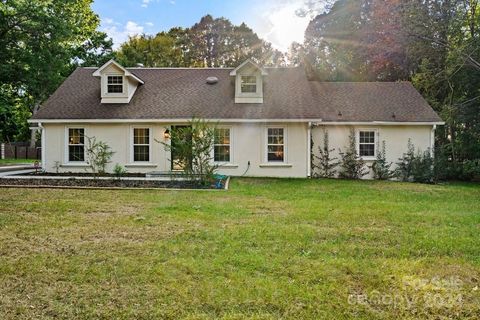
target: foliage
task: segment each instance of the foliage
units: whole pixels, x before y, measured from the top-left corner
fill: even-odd
[[[113,172],[115,176],[119,179],[124,176],[127,172],[126,168],[117,163],[116,164],[113,169]]]
[[[7,118],[7,122],[14,121],[16,133],[8,133],[9,139],[14,139],[19,135],[28,134],[26,121],[31,114],[35,114],[39,109],[42,102],[49,97],[64,79],[78,64],[98,62],[110,55],[112,42],[106,39],[106,34],[96,30],[99,25],[99,18],[91,9],[92,0],[76,0],[68,1],[52,0],[48,1],[40,0],[6,0],[1,2],[0,9],[0,72],[0,79],[2,84],[0,88],[0,113]],[[15,103],[3,103],[11,99],[15,99]],[[21,110],[20,114],[13,110]]]
[[[314,163],[314,168],[318,169],[318,176],[325,178],[330,178],[334,177],[336,173],[335,169],[339,164],[336,157],[332,158],[330,154],[336,150],[334,148],[330,149],[329,144],[329,137],[328,130],[324,129],[323,132],[323,147],[319,145],[318,150],[319,154],[318,156],[314,154],[314,159],[318,160],[319,163],[315,164],[316,161],[312,162]]]
[[[264,65],[280,65],[284,64],[283,54],[272,48],[271,44],[261,39],[244,23],[237,26],[232,24],[227,18],[214,18],[210,15],[205,15],[198,23],[187,29],[176,27],[167,32],[161,32],[154,36],[144,35],[133,37],[123,44],[117,54],[118,61],[125,66],[134,66],[140,63],[147,67],[235,67],[250,57]]]
[[[448,160],[450,178],[460,178],[464,161],[480,160],[480,94],[478,89],[480,85],[480,1],[446,0],[409,1],[395,0],[338,0],[327,6],[325,12],[315,17],[307,28],[303,45],[294,44],[288,59],[295,64],[303,62],[310,77],[321,80],[338,81],[387,81],[410,80],[414,85],[446,122],[446,125],[437,127],[436,141]]]
[[[381,180],[387,180],[393,177],[394,173],[391,169],[392,164],[391,162],[387,162],[386,157],[386,143],[387,142],[383,141],[382,142],[381,148],[377,151],[376,159],[373,163],[371,167],[373,174],[374,179]]]
[[[412,175],[415,158],[415,148],[413,144],[410,139],[408,139],[407,150],[402,156],[396,164],[395,175],[399,180],[404,181],[410,181]]]
[[[422,152],[418,152],[414,159],[413,163],[412,174],[412,179],[414,182],[425,183],[431,183],[435,182],[434,163],[432,155],[430,150]]]
[[[356,142],[355,131],[351,128],[349,138],[349,143],[345,152],[341,152],[339,153],[341,157],[340,162],[340,166],[339,177],[346,179],[359,179],[368,174],[366,167],[365,161],[359,157],[356,147]]]
[[[215,130],[216,126],[206,120],[193,118],[188,125],[175,128],[171,133],[170,142],[161,142],[170,154],[175,154],[176,161],[183,166],[184,175],[190,180],[198,183],[202,185],[209,185],[214,179],[214,175],[217,168],[213,160],[213,153]]]
[[[114,153],[111,149],[106,143],[102,141],[98,141],[95,137],[89,137],[85,136],[87,143],[85,147],[86,161],[95,178],[99,174],[103,174],[106,170],[106,166],[110,161]]]
[[[422,152],[419,149],[416,153],[415,147],[409,138],[407,146],[407,152],[403,154],[403,155],[396,164],[395,175],[399,180],[424,183],[432,183],[437,181],[441,178],[439,173],[445,169],[444,162],[440,160],[441,158],[437,161],[434,160],[431,150],[429,150]]]

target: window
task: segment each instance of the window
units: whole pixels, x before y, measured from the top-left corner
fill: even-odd
[[[150,157],[149,155],[150,151],[150,128],[133,128],[133,162],[150,162]]]
[[[84,133],[84,128],[68,128],[68,162],[81,162],[85,161],[85,146],[84,144],[85,140]]]
[[[230,128],[216,128],[214,136],[214,162],[230,162]]]
[[[110,93],[123,93],[123,77],[121,76],[108,76],[107,79],[107,92]]]
[[[267,160],[270,162],[284,162],[284,128],[268,128],[267,137]]]
[[[244,93],[256,93],[257,91],[256,76],[241,76],[241,92]]]
[[[360,131],[359,134],[359,156],[364,157],[374,157],[375,155],[375,131]]]

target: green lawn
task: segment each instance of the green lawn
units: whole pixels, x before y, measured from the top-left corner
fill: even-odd
[[[27,159],[0,159],[0,166],[5,165],[22,164],[31,164],[35,162],[37,160]]]
[[[99,191],[31,189],[0,189],[0,319],[26,318],[103,319],[213,319],[425,319],[479,319],[480,312],[480,184],[429,185],[397,183],[321,180],[232,179],[230,191]]]

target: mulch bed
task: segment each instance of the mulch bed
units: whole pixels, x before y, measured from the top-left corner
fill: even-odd
[[[180,189],[218,189],[214,186],[204,186],[188,181],[162,181],[140,180],[92,179],[33,179],[21,179],[9,178],[7,179],[0,179],[0,185],[5,186],[42,186],[65,187],[82,187],[105,188],[157,188]],[[225,185],[223,182],[223,189]]]
[[[57,176],[64,177],[69,176],[88,177],[92,177],[92,173],[85,172],[75,173],[69,172],[57,173],[37,172],[33,172],[28,174],[24,174],[22,175],[43,176]],[[137,173],[126,173],[121,176],[124,177],[146,177],[146,175],[145,174]],[[116,176],[112,174],[105,173],[103,174],[98,174],[98,177],[107,177],[116,178]]]

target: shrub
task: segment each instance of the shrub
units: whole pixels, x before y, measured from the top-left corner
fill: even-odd
[[[127,173],[127,171],[124,167],[117,163],[114,167],[113,172],[115,176],[119,179]]]
[[[404,181],[411,181],[411,179],[415,157],[415,148],[411,141],[411,139],[408,139],[407,148],[407,152],[403,154],[402,158],[399,159],[399,162],[396,163],[395,175],[399,180]]]
[[[113,152],[109,146],[103,141],[97,141],[95,137],[86,137],[87,141],[86,149],[87,163],[91,170],[94,177],[99,173],[101,174],[105,173],[107,163],[110,163],[111,158],[115,152]]]
[[[184,174],[190,181],[199,183],[202,185],[207,185],[213,181],[217,166],[213,161],[213,152],[215,132],[216,126],[202,119],[193,119],[189,122],[189,126],[182,127],[172,134],[170,143],[161,142],[167,151],[175,154],[179,162],[184,164]]]
[[[377,152],[376,160],[375,160],[370,168],[372,169],[374,179],[381,180],[387,180],[393,177],[394,174],[393,171],[390,169],[392,165],[391,161],[390,163],[386,161],[386,145],[385,141],[382,141],[382,145],[381,149]]]
[[[412,171],[412,179],[414,182],[427,183],[433,183],[435,179],[434,178],[434,163],[432,155],[430,149],[422,153],[419,151],[415,157],[414,156]]]
[[[475,159],[477,160],[467,160],[463,162],[462,170],[463,172],[463,177],[467,180],[480,180],[480,159]]]
[[[319,155],[314,155],[314,159],[318,160],[318,164],[313,163],[313,167],[318,169],[318,173],[317,176],[325,178],[329,178],[333,177],[336,173],[334,169],[339,165],[339,161],[334,161],[339,158],[332,158],[330,153],[336,150],[334,148],[330,149],[329,146],[329,139],[328,130],[324,129],[323,134],[323,147],[319,146],[318,148],[319,152]]]
[[[340,168],[339,177],[347,179],[359,179],[369,173],[368,172],[365,167],[365,161],[361,159],[358,155],[356,148],[356,142],[355,133],[353,129],[351,129],[349,137],[349,144],[345,152],[340,152],[341,159],[340,162]]]

